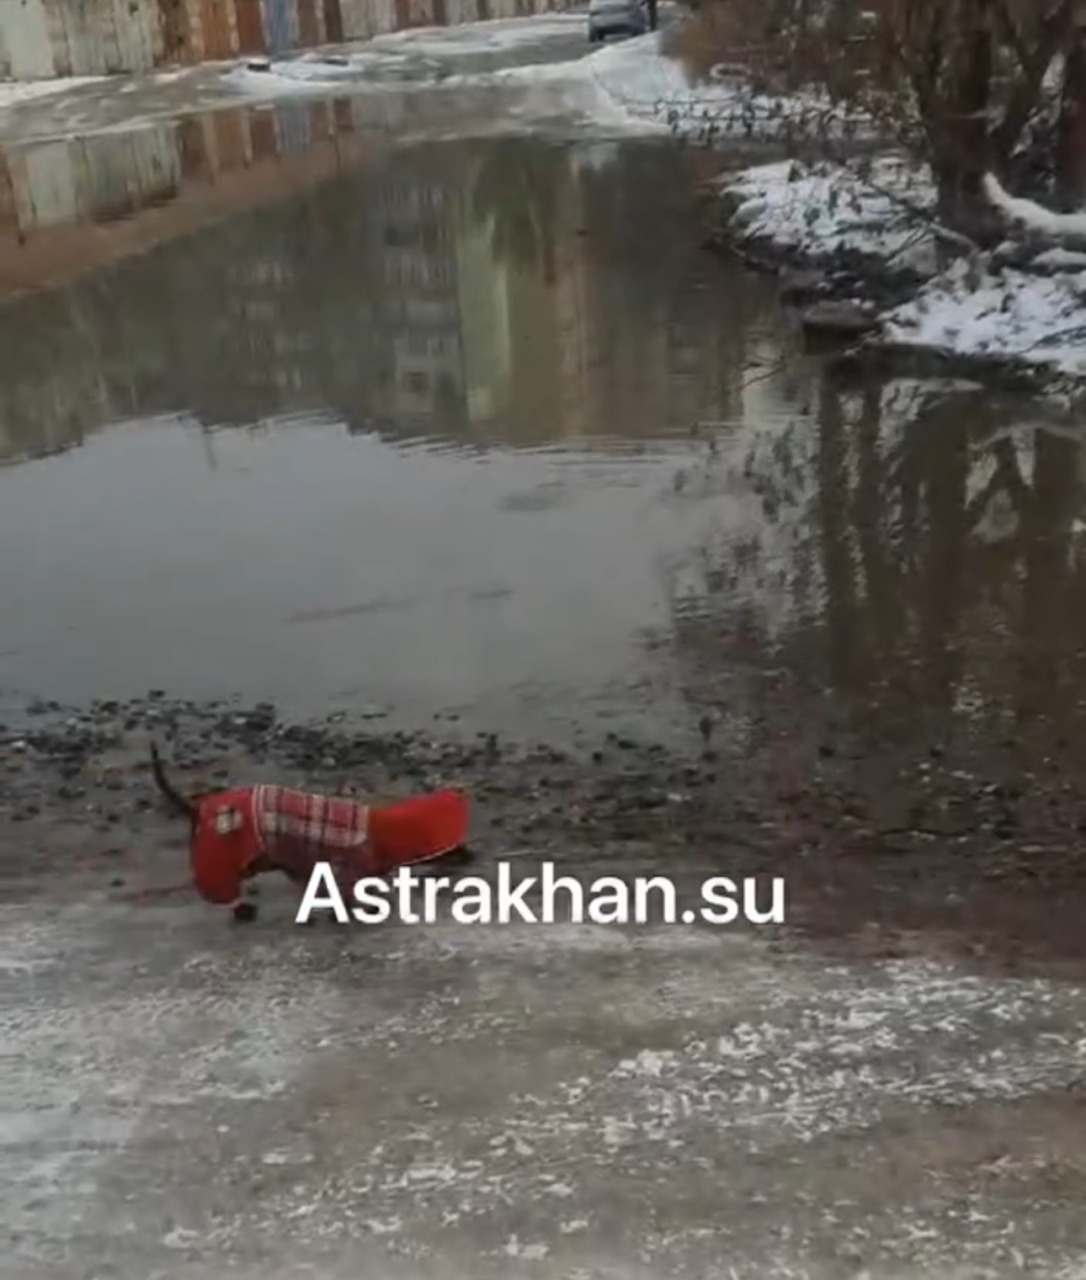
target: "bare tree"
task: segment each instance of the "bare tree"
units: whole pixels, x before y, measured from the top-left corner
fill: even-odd
[[[1086,112],[1086,0],[834,0],[715,0],[691,27],[684,45],[696,64],[722,63],[743,68],[752,94],[808,92],[815,99],[858,110],[932,167],[938,185],[940,217],[950,226],[977,239],[992,225],[982,180],[989,171],[1014,188],[1043,174],[1047,195],[1062,192],[1065,201],[1079,198],[1086,187]]]

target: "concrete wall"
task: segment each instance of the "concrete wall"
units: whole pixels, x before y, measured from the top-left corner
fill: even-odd
[[[56,74],[54,60],[54,49],[49,19],[43,0],[0,0],[0,74],[10,78],[27,79],[46,77]]]
[[[13,0],[0,0],[0,76],[22,80],[68,75],[91,75],[146,70],[162,62],[164,53],[159,0]]]
[[[0,0],[0,78],[23,80],[68,76],[137,73],[159,66],[232,59],[242,55],[277,54],[330,42],[360,39],[407,28],[518,16],[568,8],[572,0]]]

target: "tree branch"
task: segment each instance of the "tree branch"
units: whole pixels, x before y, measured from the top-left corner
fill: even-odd
[[[1053,60],[1070,36],[1080,7],[1081,0],[1060,0],[1041,22],[1032,55],[1028,55],[1000,125],[992,134],[993,157],[1001,168],[1011,154],[1034,110],[1047,72]]]

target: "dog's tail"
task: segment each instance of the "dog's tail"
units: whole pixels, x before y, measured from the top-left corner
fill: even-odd
[[[159,789],[175,811],[189,820],[194,821],[197,815],[197,809],[195,803],[180,793],[166,777],[156,743],[152,741],[150,748],[153,776]]]

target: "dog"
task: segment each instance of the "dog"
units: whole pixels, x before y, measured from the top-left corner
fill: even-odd
[[[303,891],[318,863],[328,863],[346,894],[359,878],[386,876],[402,865],[471,860],[466,843],[470,821],[470,804],[465,794],[450,787],[386,806],[372,807],[348,797],[323,795],[271,785],[219,790],[190,797],[183,795],[166,775],[156,743],[151,743],[151,768],[155,783],[172,810],[190,824],[190,869],[198,895],[210,903],[234,907],[237,919],[253,919],[256,909],[242,901],[243,886],[257,876],[278,871]]]

